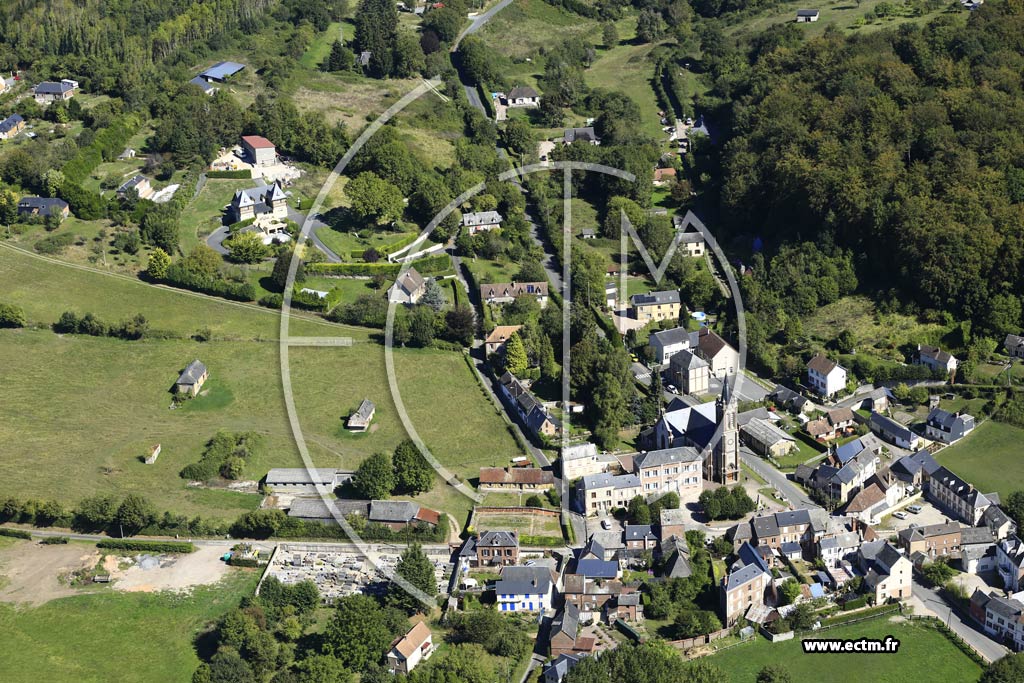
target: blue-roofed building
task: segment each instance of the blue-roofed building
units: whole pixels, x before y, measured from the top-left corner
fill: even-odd
[[[836,448],[833,456],[840,464],[844,465],[860,453],[864,448],[860,439],[858,438],[841,445]]]
[[[70,79],[64,79],[59,82],[43,82],[35,86],[33,93],[35,101],[39,104],[44,105],[61,101],[66,101],[72,98],[75,92],[79,87],[78,82]]]
[[[619,564],[614,561],[609,561],[593,559],[582,559],[577,562],[576,573],[589,578],[614,579],[619,576]]]
[[[228,78],[236,74],[245,68],[244,64],[228,61],[224,61],[216,64],[201,73],[200,76],[207,80],[222,83],[226,82]]]
[[[809,585],[809,590],[812,598],[823,598],[825,594],[824,586],[820,583],[813,583]]]
[[[781,544],[779,549],[781,554],[788,559],[793,560],[801,559],[802,555],[802,548],[799,543],[793,542],[787,542]]]
[[[212,95],[219,89],[210,82],[203,78],[203,76],[199,75],[190,80],[189,83],[201,88],[205,94]]]
[[[14,137],[24,129],[25,123],[24,118],[17,114],[12,114],[0,122],[0,140],[6,140]]]
[[[579,663],[584,655],[561,654],[547,665],[543,670],[542,677],[543,683],[561,683],[566,674]]]
[[[874,411],[870,416],[869,425],[872,431],[887,441],[905,449],[916,449],[921,442],[921,438],[907,427],[892,419]]]

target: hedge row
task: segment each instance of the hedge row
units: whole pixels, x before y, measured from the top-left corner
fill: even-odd
[[[213,179],[252,179],[251,170],[225,170],[223,171],[210,171],[206,172],[206,177]]]
[[[141,125],[141,121],[137,114],[125,114],[112,121],[110,125],[96,134],[91,144],[78,150],[75,156],[63,166],[62,171],[66,180],[75,185],[81,184],[103,161],[112,161],[123,151],[131,137],[138,131]]]
[[[21,539],[31,539],[31,534],[26,531],[18,529],[0,528],[0,536],[3,536]]]
[[[254,568],[261,566],[258,560],[251,558],[244,558],[232,556],[228,561],[229,566]]]
[[[396,277],[403,264],[393,263],[332,263],[322,262],[305,265],[307,274],[331,276],[370,276],[381,274],[387,277]],[[450,258],[446,253],[427,257],[414,263],[414,267],[421,273],[427,273],[443,271],[450,267]]]
[[[196,546],[190,542],[170,541],[155,541],[137,540],[111,539],[97,542],[97,547],[103,549],[138,551],[146,551],[164,553],[190,553],[195,552]]]
[[[67,536],[56,536],[54,537],[46,537],[41,540],[40,543],[46,545],[59,545],[68,544],[69,540]]]

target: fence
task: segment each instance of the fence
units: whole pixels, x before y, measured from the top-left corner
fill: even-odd
[[[727,637],[731,633],[731,629],[723,629],[712,633],[679,640],[671,641],[668,644],[677,649],[684,651],[697,647],[709,644],[714,641]]]

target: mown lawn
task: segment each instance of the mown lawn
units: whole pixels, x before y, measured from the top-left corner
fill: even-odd
[[[600,24],[596,21],[561,9],[541,0],[516,0],[493,17],[478,34],[494,51],[514,59],[522,59],[536,56],[542,48],[550,48],[560,44],[573,37],[600,33]]]
[[[832,639],[883,638],[890,635],[900,640],[899,652],[888,654],[863,653],[851,654],[804,654],[800,638],[773,644],[758,636],[755,642],[736,646],[709,657],[708,661],[724,672],[724,680],[739,683],[755,680],[759,671],[768,664],[778,665],[788,671],[794,683],[845,683],[851,680],[870,680],[876,683],[902,683],[913,680],[923,683],[957,681],[977,681],[982,669],[934,628],[926,624],[903,622],[895,623],[883,617],[844,627],[839,627],[821,633],[819,637]]]
[[[236,431],[254,430],[264,435],[264,448],[247,464],[243,478],[260,479],[270,467],[298,467],[301,463],[284,410],[277,314],[264,308],[243,307],[49,263],[0,249],[0,279],[15,285],[3,294],[3,301],[24,305],[28,320],[51,324],[63,310],[91,311],[101,319],[115,322],[142,311],[154,327],[188,335],[201,327],[210,327],[215,340],[202,343],[184,339],[128,341],[52,333],[49,329],[0,331],[0,363],[15,370],[0,379],[6,413],[0,424],[0,452],[6,471],[0,495],[59,499],[69,505],[96,493],[143,493],[161,509],[228,519],[253,506],[259,497],[223,491],[203,492],[188,488],[177,472],[199,457],[204,443],[220,429]],[[382,346],[371,342],[368,330],[296,320],[291,323],[292,335],[350,335],[357,342],[350,348],[292,348],[289,364],[298,412],[314,460],[320,466],[355,467],[369,453],[392,450],[406,435],[390,398]],[[396,349],[396,378],[414,426],[437,457],[464,479],[475,478],[481,465],[502,465],[522,453],[458,352]],[[182,368],[195,357],[207,364],[211,373],[209,392],[182,410],[170,410],[172,384]],[[365,397],[378,404],[372,431],[356,436],[343,430],[343,419]],[[440,485],[423,499],[464,516],[469,500]],[[137,459],[157,442],[163,444],[160,459],[149,467]]]
[[[658,114],[659,108],[651,82],[654,72],[654,63],[648,58],[656,44],[639,44],[621,43],[612,49],[601,51],[597,59],[585,72],[585,80],[589,86],[623,93],[630,97],[639,107],[641,118],[637,123],[640,130],[656,140],[663,140],[667,138],[667,134],[663,132]]]
[[[1024,490],[1024,469],[1021,465],[1021,445],[1024,441],[1024,429],[991,420],[987,420],[961,441],[940,451],[936,456],[937,461],[984,492],[998,491],[1004,501],[1013,491]]]
[[[205,238],[221,226],[224,216],[224,207],[230,203],[236,191],[253,187],[261,183],[259,180],[210,178],[199,194],[184,210],[179,223],[181,227],[180,242],[183,251],[188,252],[194,247],[205,242]]]
[[[246,570],[235,573],[216,586],[196,588],[189,596],[170,593],[122,593],[111,591],[56,600],[33,609],[19,609],[0,603],[0,629],[5,635],[4,654],[0,658],[0,680],[16,683],[35,681],[83,683],[170,681],[189,681],[199,661],[194,648],[193,638],[209,624],[237,605],[242,597],[252,593],[259,576],[257,572]]]
[[[885,0],[803,0],[799,3],[782,3],[752,17],[743,19],[726,29],[726,33],[738,35],[761,33],[773,25],[794,22],[797,9],[818,9],[820,13],[819,21],[797,25],[807,38],[821,36],[829,25],[842,29],[846,35],[869,33],[883,29],[893,29],[901,24],[910,23],[923,24],[946,12],[949,5],[944,5],[941,9],[918,16],[912,16],[902,3],[889,2],[899,14],[890,17],[874,19],[870,24],[864,21],[865,15],[876,10]],[[958,8],[955,15],[965,20],[970,12]]]

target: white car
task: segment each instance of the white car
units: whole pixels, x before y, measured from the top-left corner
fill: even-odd
[[[893,517],[901,520],[905,520],[908,516],[906,512],[900,511],[898,511],[893,513]]]
[[[612,528],[612,524],[610,520],[606,518],[601,520],[601,524],[602,528],[606,530],[610,530]]]

